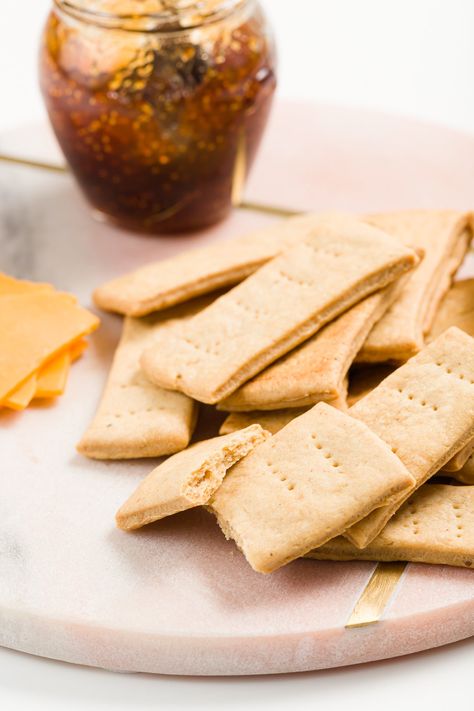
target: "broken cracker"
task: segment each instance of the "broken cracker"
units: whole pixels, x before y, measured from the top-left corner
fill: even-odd
[[[165,517],[206,503],[221,484],[228,469],[271,435],[258,425],[252,425],[235,433],[199,442],[169,458],[157,467],[144,479],[136,490],[119,510],[116,516],[116,521],[119,528],[126,530],[136,529]]]
[[[269,573],[338,535],[353,523],[400,492],[412,487],[413,478],[387,445],[361,422],[324,403],[320,403],[294,420],[233,467],[209,503],[226,537],[234,540],[256,572]]]

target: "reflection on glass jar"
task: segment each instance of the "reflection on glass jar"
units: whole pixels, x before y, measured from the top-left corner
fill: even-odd
[[[174,0],[56,0],[45,27],[40,57],[41,86],[53,128],[71,168],[90,203],[104,217],[124,227],[152,232],[188,230],[206,226],[224,218],[231,208],[232,183],[241,182],[253,160],[266,123],[275,86],[274,46],[262,11],[254,0]]]

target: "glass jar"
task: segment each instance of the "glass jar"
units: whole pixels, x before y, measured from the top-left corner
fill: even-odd
[[[265,127],[275,87],[275,56],[271,34],[259,3],[253,0],[102,0],[55,0],[44,30],[40,54],[40,83],[52,126],[68,162],[85,195],[100,216],[128,229],[152,232],[182,231],[204,227],[225,218],[231,208],[232,191],[240,188],[254,157]]]

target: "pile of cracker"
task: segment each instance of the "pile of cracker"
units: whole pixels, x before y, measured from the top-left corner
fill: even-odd
[[[290,218],[238,239],[220,242],[151,265],[102,285],[93,295],[98,307],[126,315],[124,328],[98,412],[77,448],[88,457],[103,459],[171,456],[151,472],[116,514],[117,526],[128,531],[194,506],[206,506],[216,517],[226,537],[233,539],[255,571],[268,573],[301,556],[335,560],[415,561],[471,567],[474,563],[474,343],[474,279],[452,283],[470,245],[474,222],[471,213],[423,210],[361,216],[310,214]],[[216,436],[189,446],[201,402],[228,414]]]

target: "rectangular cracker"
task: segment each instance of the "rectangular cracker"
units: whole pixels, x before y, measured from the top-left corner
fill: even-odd
[[[358,549],[341,536],[308,553],[305,557],[326,560],[347,560],[406,561],[433,564],[441,564],[472,568],[474,564],[474,486],[425,485],[416,492],[391,519],[381,533],[363,550]]]
[[[139,365],[139,358],[144,349],[152,343],[159,332],[171,330],[179,319],[184,319],[195,313],[203,303],[197,300],[163,313],[141,319],[126,317],[120,342],[115,354],[106,386],[95,416],[77,447],[79,452],[89,457],[99,459],[121,459],[162,456],[180,451],[188,445],[194,428],[197,412],[197,404],[183,394],[162,389],[152,384],[144,375]]]
[[[454,283],[441,303],[428,336],[428,342],[432,340],[449,327],[456,326],[474,337],[474,279],[465,279]],[[464,465],[474,450],[474,441],[464,448],[449,462],[445,466],[442,470],[451,474],[460,470]]]
[[[462,468],[469,458],[474,451],[474,440],[472,440],[464,447],[450,460],[444,466],[442,471],[449,475],[453,474],[462,469]]]
[[[234,540],[256,572],[269,573],[334,537],[385,501],[412,486],[414,480],[402,463],[378,437],[361,422],[324,403],[320,403],[295,419],[233,467],[209,503],[226,537]]]
[[[436,276],[435,285],[426,309],[423,331],[426,343],[427,337],[432,328],[442,301],[449,291],[453,283],[453,278],[457,273],[464,260],[472,240],[472,234],[470,229],[466,229],[462,233],[459,238],[450,257],[441,264],[439,273]]]
[[[179,335],[158,338],[153,347],[145,351],[141,364],[151,381],[162,387],[180,391],[202,402],[213,404],[225,398],[262,369],[311,336],[325,324],[370,294],[392,282],[418,262],[415,252],[383,232],[351,218],[333,217],[318,222],[311,235],[264,266],[188,322]]]
[[[414,357],[387,377],[380,385],[350,408],[349,413],[362,421],[390,446],[416,480],[412,490],[418,488],[437,472],[474,437],[474,339],[454,326],[446,331]],[[343,534],[358,547],[363,548],[373,540],[407,498],[406,492],[396,501],[375,511]]]
[[[318,332],[314,336],[255,376],[218,404],[218,409],[232,411],[267,410],[309,406],[321,401],[345,400],[347,389],[346,379],[350,367],[373,325],[378,321],[393,301],[396,295],[397,283],[373,294],[351,308]]]
[[[418,268],[406,278],[401,294],[372,330],[358,356],[358,362],[382,362],[386,361],[403,362],[420,350],[424,343],[424,333],[428,330],[439,303],[449,286],[451,278],[461,264],[472,235],[471,226],[472,214],[449,210],[423,210],[373,215],[365,218],[372,224],[399,238],[406,244],[424,249],[425,255]]]
[[[305,412],[308,408],[292,408],[289,409],[266,411],[240,412],[230,413],[221,425],[219,432],[220,435],[228,434],[240,430],[253,424],[258,424],[264,429],[274,434],[286,426],[289,422]]]
[[[441,303],[428,337],[429,342],[433,340],[448,328],[452,326],[456,326],[474,337],[474,279],[466,279],[455,282],[450,289]]]
[[[124,530],[136,529],[165,517],[206,503],[222,483],[228,469],[271,435],[258,425],[252,425],[235,433],[199,442],[167,459],[150,473],[118,511],[116,515],[117,526]]]
[[[394,366],[386,364],[373,364],[355,368],[351,374],[350,379],[350,386],[347,399],[348,406],[351,407],[359,400],[366,395],[385,379],[390,374],[394,371]],[[471,454],[474,450],[474,440],[464,447],[444,466],[442,471],[450,475],[460,470]]]
[[[451,477],[461,482],[466,484],[470,484],[474,485],[474,454],[471,454],[461,469],[455,472],[450,473]]]
[[[147,265],[133,272],[109,281],[95,290],[93,296],[95,304],[103,309],[133,316],[142,316],[168,307],[216,289],[238,283],[287,247],[308,235],[321,216],[316,213],[292,217],[273,223],[269,226],[237,239],[213,243],[197,249],[187,250],[173,257]]]

